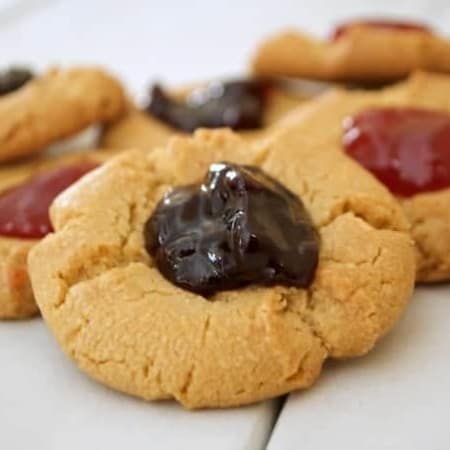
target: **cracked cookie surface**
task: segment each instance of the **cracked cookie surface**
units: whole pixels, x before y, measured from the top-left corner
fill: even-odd
[[[107,122],[118,118],[125,109],[125,97],[121,85],[116,80],[100,69],[92,68],[73,68],[71,69],[53,69],[39,77],[33,79],[20,88],[10,93],[0,97],[0,161],[5,161],[32,154],[43,150],[52,143],[76,133],[97,122]]]
[[[157,146],[165,145],[170,137],[175,134],[183,134],[183,132],[172,127],[147,112],[132,108],[125,116],[118,121],[108,126],[103,133],[100,143],[100,147],[120,150],[124,149],[133,148],[151,149]],[[310,95],[306,93],[305,94],[297,93],[279,88],[272,88],[267,95],[264,113],[264,127],[260,129],[241,131],[239,134],[250,139],[260,137],[271,124],[275,123],[287,113],[301,104],[307,101]],[[173,94],[176,99],[183,99],[195,88],[194,86],[176,91]]]
[[[318,376],[325,358],[346,358],[365,354],[396,322],[406,305],[414,283],[414,255],[407,222],[400,208],[384,187],[341,153],[319,152],[313,147],[297,146],[298,131],[294,126],[276,138],[250,143],[228,130],[199,130],[191,137],[174,137],[167,145],[151,152],[131,151],[118,156],[58,198],[50,210],[55,233],[48,236],[30,252],[29,263],[33,288],[43,316],[64,351],[89,375],[110,387],[149,400],[174,398],[188,408],[236,406],[258,401],[311,385]],[[168,187],[200,182],[211,162],[226,160],[235,163],[257,165],[301,198],[320,234],[321,250],[315,279],[308,289],[278,286],[269,288],[253,285],[240,289],[215,293],[211,300],[179,288],[163,278],[144,247],[143,226]]]
[[[419,69],[450,73],[450,40],[443,38],[436,34],[429,32],[391,28],[380,28],[359,24],[350,28],[336,40],[320,40],[293,30],[280,33],[264,41],[256,52],[253,62],[253,72],[260,75],[292,76],[335,81],[382,82],[397,80],[405,77],[413,71]]]
[[[37,314],[38,310],[31,287],[27,266],[27,256],[29,251],[39,239],[27,239],[0,235],[0,319],[23,319]],[[96,152],[67,155],[52,158],[48,157],[35,158],[17,163],[4,164],[0,169],[0,193],[14,187],[19,186],[35,175],[57,168],[90,161],[101,163],[105,160],[105,155]]]
[[[377,91],[350,91],[338,90],[326,94],[310,103],[300,110],[291,112],[276,126],[281,134],[285,127],[296,127],[298,131],[297,145],[313,145],[331,152],[342,152],[343,120],[367,109],[391,107],[404,107],[421,108],[450,113],[450,99],[448,95],[450,88],[450,76],[421,72],[417,72],[407,80],[394,86]],[[426,192],[409,197],[399,199],[411,224],[411,233],[416,243],[417,280],[426,282],[450,279],[450,188],[430,192]]]

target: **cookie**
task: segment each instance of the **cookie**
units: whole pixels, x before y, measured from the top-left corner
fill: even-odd
[[[450,40],[440,36],[423,25],[403,22],[364,20],[346,24],[336,29],[331,38],[327,40],[320,40],[296,31],[287,31],[268,38],[258,49],[253,60],[253,73],[260,75],[277,75],[309,78],[336,81],[367,82],[388,82],[403,78],[413,71],[419,69],[450,73]]]
[[[119,82],[103,71],[95,68],[74,68],[72,69],[53,69],[38,77],[29,79],[25,83],[14,84],[16,75],[9,84],[5,82],[0,84],[15,88],[0,96],[0,161],[6,161],[41,151],[54,142],[76,133],[96,122],[106,122],[119,118],[125,107],[124,93]]]
[[[450,99],[448,95],[450,88],[450,76],[417,72],[407,80],[392,87],[377,91],[351,91],[337,90],[319,98],[300,110],[294,111],[276,126],[282,134],[285,127],[297,127],[301,137],[297,145],[316,145],[321,149],[341,152],[344,148],[344,132],[343,121],[366,111],[393,109],[400,111],[413,108],[416,114],[424,111],[433,114],[444,113],[444,120],[448,122],[447,114],[450,110]],[[411,233],[416,242],[417,262],[417,280],[424,282],[445,280],[450,278],[450,217],[448,213],[450,202],[450,185],[445,185],[439,189],[435,188],[407,196],[402,195],[398,197],[411,224]],[[413,162],[418,170],[426,164],[430,157],[419,153],[421,160],[425,157],[422,165],[407,156],[405,166],[410,167]],[[419,134],[420,122],[418,122],[410,137],[409,148],[414,145],[413,139],[424,139],[423,134]],[[380,128],[384,128],[378,139],[382,142],[394,124],[384,122]],[[368,149],[367,136],[363,136],[362,147]],[[424,150],[419,148],[420,153]]]
[[[100,147],[115,149],[139,148],[150,149],[160,145],[165,145],[169,137],[175,134],[183,134],[183,131],[172,126],[160,119],[150,112],[137,109],[131,109],[128,114],[118,121],[107,127],[100,142]],[[241,134],[246,137],[253,138],[260,136],[264,129],[277,121],[289,111],[297,107],[309,98],[308,94],[299,93],[279,87],[273,87],[266,91],[262,125],[262,129],[248,130],[242,130]],[[202,86],[191,86],[186,88],[177,90],[173,94],[173,98],[179,101],[185,100],[193,92],[201,92]]]
[[[316,379],[326,358],[347,358],[365,354],[393,326],[406,306],[413,287],[415,271],[413,243],[407,232],[408,224],[400,207],[387,190],[356,163],[338,152],[318,151],[316,147],[297,146],[298,130],[294,127],[285,130],[282,136],[249,142],[229,130],[199,130],[191,137],[173,137],[167,145],[149,152],[133,151],[116,156],[97,171],[58,198],[50,210],[55,231],[31,250],[29,260],[32,284],[42,315],[64,351],[91,377],[117,390],[149,400],[174,398],[188,408],[225,407],[247,404],[310,386]],[[301,201],[320,237],[319,262],[312,283],[306,288],[252,284],[206,296],[178,287],[164,276],[147,250],[144,232],[161,199],[172,187],[192,185],[201,181],[211,164],[219,160],[257,167]],[[240,186],[230,177],[230,186]]]
[[[37,158],[19,163],[4,165],[0,168],[0,319],[20,319],[30,317],[38,313],[38,309],[32,291],[27,268],[27,256],[29,251],[47,230],[39,229],[46,226],[47,220],[37,215],[42,212],[39,206],[30,212],[31,203],[39,196],[38,200],[45,204],[50,201],[49,194],[44,192],[43,187],[46,181],[43,177],[63,175],[73,178],[77,178],[97,164],[104,160],[105,156],[98,152],[89,152],[62,156],[54,158]],[[25,186],[36,191],[32,197],[27,197],[23,190]],[[26,218],[33,219],[36,223],[25,223]],[[65,180],[53,180],[59,184]],[[56,192],[62,186],[56,186]],[[28,184],[34,181],[33,185]]]

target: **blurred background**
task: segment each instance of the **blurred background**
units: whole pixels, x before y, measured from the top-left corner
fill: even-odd
[[[0,0],[0,39],[3,64],[7,65],[12,62],[27,63],[39,69],[51,63],[94,63],[108,65],[137,93],[146,88],[150,81],[157,79],[164,83],[175,83],[241,73],[247,70],[249,58],[260,39],[270,33],[288,27],[296,27],[325,37],[336,23],[352,18],[364,16],[383,16],[424,21],[445,34],[450,27],[450,0],[338,0],[319,1],[307,0],[248,0],[244,1],[174,0]]]

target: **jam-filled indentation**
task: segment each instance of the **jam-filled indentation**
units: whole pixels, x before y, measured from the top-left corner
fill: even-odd
[[[376,29],[381,29],[399,31],[413,31],[431,33],[431,29],[425,25],[408,21],[373,19],[365,19],[361,20],[357,20],[341,24],[335,28],[330,37],[331,40],[336,40],[345,35],[350,30],[358,26],[368,27]]]
[[[166,193],[145,225],[145,235],[146,249],[153,257],[159,270],[171,282],[188,290],[205,295],[210,295],[218,291],[237,288],[252,283],[266,285],[280,284],[305,288],[312,282],[318,262],[319,252],[319,236],[301,200],[285,187],[258,168],[227,163],[216,163],[211,165],[202,184],[175,188]]]
[[[0,235],[17,238],[34,239],[41,238],[53,230],[49,216],[49,208],[56,196],[78,180],[84,175],[98,166],[95,162],[85,162],[60,168],[38,174],[22,184],[0,193]]]
[[[346,153],[370,171],[396,195],[406,197],[421,193],[450,187],[450,115],[446,113],[422,109],[402,108],[383,108],[363,111],[344,121],[344,135],[343,142]]]
[[[20,67],[14,67],[0,72],[0,96],[8,94],[20,88],[34,78],[34,75],[32,71],[28,69]]]
[[[266,94],[269,86],[267,82],[256,80],[243,80],[224,83],[218,82],[209,83],[206,87],[195,89],[184,101],[175,99],[170,96],[158,85],[152,86],[150,101],[145,109],[149,113],[173,127],[186,132],[192,132],[198,128],[211,128],[228,127],[235,130],[256,129],[262,127]]]

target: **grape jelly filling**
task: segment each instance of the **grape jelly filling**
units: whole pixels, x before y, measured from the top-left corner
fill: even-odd
[[[170,97],[159,85],[154,85],[151,90],[151,99],[145,111],[177,129],[187,132],[192,132],[199,127],[210,128],[228,127],[236,130],[260,128],[263,124],[263,116],[266,93],[269,87],[267,82],[256,80],[248,80],[244,81],[234,81],[225,83],[215,82],[211,83],[205,87],[194,90],[185,101],[179,101]]]
[[[423,109],[401,108],[383,108],[366,110],[344,121],[344,135],[343,142],[346,153],[370,171],[396,195],[406,197],[425,192],[438,190],[450,187],[450,114]]]
[[[305,288],[312,282],[318,262],[319,252],[319,236],[301,200],[277,181],[267,175],[258,168],[227,163],[216,163],[211,165],[202,184],[175,188],[166,193],[145,225],[145,237],[146,249],[154,259],[159,270],[172,283],[191,291],[208,296],[218,291],[237,288],[251,283],[267,285],[280,284]]]
[[[99,166],[92,162],[85,162],[80,164],[63,167],[34,176],[24,183],[0,194],[0,235],[19,238],[39,239],[53,230],[49,216],[49,208],[56,196],[67,188],[88,172]]]
[[[29,81],[34,78],[34,74],[29,70],[25,68],[17,67],[13,67],[11,68],[0,72],[0,96],[5,95],[14,91],[25,85]]]

